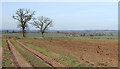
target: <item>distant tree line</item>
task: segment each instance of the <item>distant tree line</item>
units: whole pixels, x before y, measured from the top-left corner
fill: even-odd
[[[4,33],[18,33],[18,32],[13,30],[9,31],[10,30],[5,30],[1,32]]]

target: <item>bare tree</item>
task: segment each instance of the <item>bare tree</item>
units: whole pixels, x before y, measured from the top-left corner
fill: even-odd
[[[28,27],[27,23],[31,20],[35,12],[36,11],[32,11],[29,9],[19,9],[16,11],[16,15],[14,16],[13,14],[13,18],[19,22],[18,27],[21,27],[22,29],[23,37],[25,37],[25,35],[24,35],[26,27]]]
[[[41,16],[42,17],[34,18],[33,21],[35,22],[30,23],[33,25],[37,28],[39,28],[42,35],[42,39],[44,36],[44,34],[46,30],[50,27],[52,27],[52,20],[49,18]]]

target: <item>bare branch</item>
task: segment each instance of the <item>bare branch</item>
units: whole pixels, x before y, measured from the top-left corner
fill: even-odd
[[[49,18],[41,16],[42,17],[35,18],[33,19],[33,23],[30,23],[33,25],[37,28],[39,28],[42,34],[42,38],[43,37],[43,33],[50,27],[51,27],[52,23],[52,20]]]
[[[13,15],[13,19],[17,20],[19,22],[18,27],[21,27],[23,32],[23,38],[24,36],[24,32],[26,27],[28,27],[27,23],[31,20],[35,12],[36,11],[31,12],[33,11],[30,11],[30,9],[19,9],[16,11],[16,15]]]

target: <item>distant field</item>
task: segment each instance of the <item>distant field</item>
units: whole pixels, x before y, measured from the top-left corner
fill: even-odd
[[[0,34],[0,48],[2,45],[2,34]]]
[[[0,48],[2,45],[2,38],[0,38]]]
[[[65,34],[61,34],[53,33],[45,33],[44,35],[45,37],[49,37],[58,38],[65,37]],[[42,35],[39,33],[27,33],[26,32],[25,37],[30,38],[41,38]],[[14,37],[22,37],[22,34],[18,33],[9,33],[7,34],[3,34],[3,36]]]
[[[118,39],[118,36],[117,35],[111,36],[92,36],[94,37],[87,36],[73,37],[66,37],[66,34],[58,33],[45,33],[44,36],[46,38],[61,38],[74,39]],[[41,38],[41,34],[39,33],[27,33],[25,34],[26,38]],[[8,34],[3,34],[3,36],[12,37],[20,37],[18,38],[22,37],[22,34],[18,33],[6,33]]]
[[[81,37],[66,37],[64,38],[73,39],[118,39],[118,36],[92,36],[94,37],[87,36],[83,36]]]

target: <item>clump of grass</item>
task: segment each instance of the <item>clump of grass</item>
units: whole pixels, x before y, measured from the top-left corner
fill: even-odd
[[[48,65],[46,64],[40,59],[27,50],[25,49],[20,45],[19,44],[12,41],[10,41],[14,46],[19,53],[24,57],[24,59],[34,67],[48,67]],[[20,49],[18,46],[18,45],[21,47]],[[22,49],[21,50],[21,48],[22,48]]]
[[[2,58],[2,67],[13,67],[12,63],[13,63],[11,59],[12,59],[11,53],[10,53],[8,48],[7,45],[6,41],[4,40],[2,40],[3,53]]]

